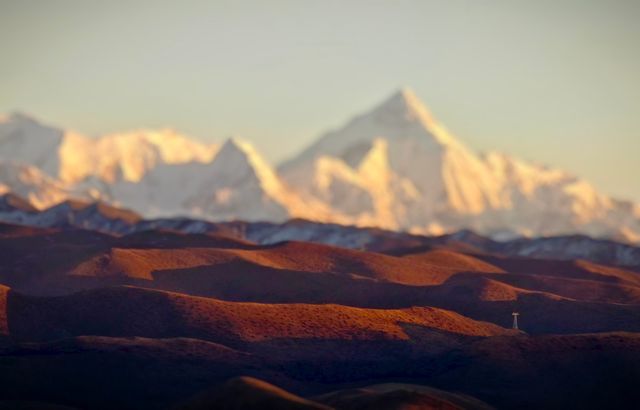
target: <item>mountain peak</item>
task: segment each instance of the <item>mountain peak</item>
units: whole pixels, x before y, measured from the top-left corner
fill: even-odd
[[[410,88],[402,87],[368,113],[359,118],[366,118],[369,123],[364,126],[369,137],[400,138],[413,137],[423,141],[431,141],[443,146],[459,145],[458,141],[436,120],[428,108]]]
[[[340,128],[326,133],[317,141],[298,156],[282,164],[281,170],[286,171],[307,160],[325,155],[340,157],[354,146],[369,143],[377,139],[384,139],[389,141],[389,149],[392,160],[402,168],[410,168],[408,164],[402,164],[408,152],[415,152],[420,150],[428,155],[434,155],[446,148],[466,149],[463,144],[456,140],[431,114],[429,110],[410,88],[402,87],[372,109],[353,118]]]
[[[212,166],[220,172],[227,173],[231,170],[233,170],[228,177],[239,178],[248,172],[254,175],[258,181],[265,189],[275,191],[280,189],[280,182],[273,169],[253,146],[249,143],[237,137],[227,139],[215,157]]]
[[[415,104],[422,105],[422,103],[411,88],[404,86],[397,90],[390,96],[388,100],[392,100],[399,101],[405,104],[410,105]]]
[[[244,140],[244,139],[234,136],[227,139],[224,143],[215,157],[214,160],[229,158],[235,158],[235,160],[241,160],[254,168],[265,169],[270,169],[271,167],[266,162],[266,161],[250,142]]]
[[[403,87],[395,92],[373,111],[379,114],[384,114],[411,121],[419,121],[427,127],[432,127],[438,125],[427,107],[410,88]]]
[[[255,220],[283,221],[291,217],[290,211],[294,209],[304,209],[304,205],[288,191],[272,167],[257,151],[251,144],[235,137],[226,140],[210,164],[206,165],[206,174],[199,185],[198,194],[189,201],[189,206],[205,214],[214,215],[217,219],[226,220],[238,219]]]
[[[255,152],[255,150],[250,143],[241,138],[236,136],[232,136],[227,139],[222,146],[219,153],[238,151],[246,155],[250,155],[253,152]]]
[[[38,121],[32,116],[20,111],[15,111],[5,114],[0,114],[0,123],[25,123],[34,124],[32,123],[38,124]]]

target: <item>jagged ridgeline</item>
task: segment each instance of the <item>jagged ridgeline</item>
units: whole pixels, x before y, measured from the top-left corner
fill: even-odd
[[[25,197],[36,207],[43,208],[70,198],[97,199],[134,210],[145,217],[190,216],[216,221],[236,220],[281,222],[293,218],[432,234],[468,229],[500,239],[523,235],[554,235],[578,233],[632,242],[640,242],[640,206],[616,200],[600,193],[588,182],[566,172],[526,162],[501,153],[477,154],[446,129],[410,90],[402,89],[374,108],[321,137],[298,155],[274,168],[246,141],[231,139],[222,144],[206,144],[169,130],[159,131],[143,130],[93,138],[45,125],[23,114],[13,114],[0,119],[0,189]]]

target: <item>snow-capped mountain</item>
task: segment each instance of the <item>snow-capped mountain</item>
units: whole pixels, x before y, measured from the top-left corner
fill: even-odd
[[[24,114],[16,113],[0,118],[0,160],[9,160],[36,166],[48,175],[65,183],[77,184],[90,177],[110,184],[120,181],[138,182],[150,170],[162,164],[178,164],[194,162],[208,162],[215,156],[218,146],[214,144],[203,144],[170,130],[142,130],[118,134],[105,135],[99,138],[89,138],[77,133],[45,125]]]
[[[83,191],[72,188],[42,172],[39,168],[21,163],[0,160],[0,194],[11,193],[15,194],[27,200],[34,206],[41,209],[46,208],[72,197],[88,200],[97,199],[98,195],[92,196],[90,191]]]
[[[386,142],[385,160],[389,166],[388,171],[401,179],[403,184],[419,198],[415,203],[420,210],[409,210],[409,224],[428,224],[438,213],[454,211],[465,214],[476,214],[499,202],[498,188],[481,160],[434,119],[427,109],[410,90],[402,89],[369,113],[357,117],[338,130],[328,133],[296,158],[284,164],[281,169],[287,180],[301,164],[321,158],[338,158],[358,167],[364,147],[377,141]]]
[[[138,181],[120,181],[113,184],[97,183],[102,185],[101,191],[106,199],[115,204],[129,208],[149,217],[164,217],[180,215],[219,220],[253,220],[283,221],[295,217],[311,217],[314,209],[317,215],[328,214],[322,205],[311,201],[303,202],[300,197],[283,183],[274,170],[250,143],[232,137],[226,141],[212,160],[206,163],[196,162],[177,164],[162,164],[149,171]]]
[[[64,131],[55,128],[43,126],[33,119],[21,113],[15,113],[5,116],[0,116],[0,160],[11,161],[35,166],[45,173],[54,178],[58,177],[60,165],[57,153],[64,140]]]
[[[139,131],[92,138],[44,125],[24,115],[16,114],[0,118],[0,190],[14,192],[27,198],[37,207],[44,208],[68,198],[99,199],[115,205],[132,209],[146,217],[190,216],[215,221],[240,219],[280,222],[292,218],[433,234],[469,229],[501,239],[522,235],[539,236],[579,233],[640,243],[640,206],[616,200],[600,193],[586,181],[560,170],[537,165],[500,153],[477,154],[448,131],[410,90],[402,89],[370,111],[356,117],[337,130],[327,133],[298,155],[274,170],[248,142],[231,139],[222,146],[201,143],[171,131]]]
[[[221,220],[231,220],[235,219],[283,221],[295,216],[294,208],[300,205],[294,193],[288,191],[273,169],[249,143],[236,139],[229,139],[225,143],[216,157],[208,167],[202,180],[196,187],[193,197],[189,198],[185,204],[193,213],[201,215],[218,215]]]
[[[314,200],[327,204],[333,211],[335,216],[347,220],[352,224],[364,226],[377,226],[390,229],[404,229],[403,224],[414,207],[419,206],[419,192],[412,181],[399,175],[394,171],[390,162],[388,141],[380,139],[353,144],[342,156],[319,155],[310,159],[287,164],[280,170],[285,181],[299,192],[307,201]]]
[[[467,228],[502,238],[520,235],[554,235],[579,232],[597,236],[614,236],[636,241],[640,232],[637,206],[619,202],[599,193],[587,182],[560,170],[539,166],[498,153],[478,155],[445,129],[410,90],[402,89],[368,113],[356,117],[341,128],[325,135],[296,157],[282,164],[280,171],[285,181],[308,197],[322,200],[352,217],[355,223],[372,224],[378,226],[421,233],[438,233]],[[376,166],[366,165],[375,156]]]
[[[448,219],[451,215],[474,216],[501,206],[501,186],[483,160],[460,142],[435,120],[427,109],[410,90],[403,89],[368,113],[356,117],[343,127],[324,136],[297,157],[283,164],[280,169],[285,180],[297,188],[300,174],[305,174],[313,184],[299,187],[312,196],[322,196],[334,186],[341,184],[341,180],[327,176],[334,174],[336,165],[330,169],[324,165],[328,163],[339,164],[344,170],[340,174],[347,175],[349,168],[360,175],[359,181],[368,178],[373,189],[367,189],[359,194],[361,203],[371,203],[374,217],[381,226],[421,232],[438,232],[448,229],[451,223]],[[378,166],[367,166],[366,162],[375,152]]]

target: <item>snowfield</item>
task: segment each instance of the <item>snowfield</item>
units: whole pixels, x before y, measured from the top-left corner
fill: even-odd
[[[42,209],[70,198],[98,200],[134,210],[145,217],[189,216],[214,221],[236,220],[282,222],[294,218],[359,226],[366,226],[424,234],[440,234],[466,228],[497,239],[508,239],[520,236],[548,236],[578,233],[640,243],[640,206],[611,198],[598,192],[589,182],[560,170],[533,164],[496,151],[480,156],[446,129],[410,90],[402,89],[374,108],[321,137],[303,152],[276,168],[269,164],[249,142],[231,138],[223,144],[205,144],[173,131],[138,131],[93,138],[45,125],[23,114],[0,117],[0,192],[12,192],[26,198],[36,207]]]

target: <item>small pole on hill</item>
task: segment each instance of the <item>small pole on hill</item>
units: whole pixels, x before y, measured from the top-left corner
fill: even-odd
[[[519,329],[518,324],[518,319],[519,313],[515,312],[512,313],[513,319],[513,323],[512,328],[516,330],[518,330]]]

